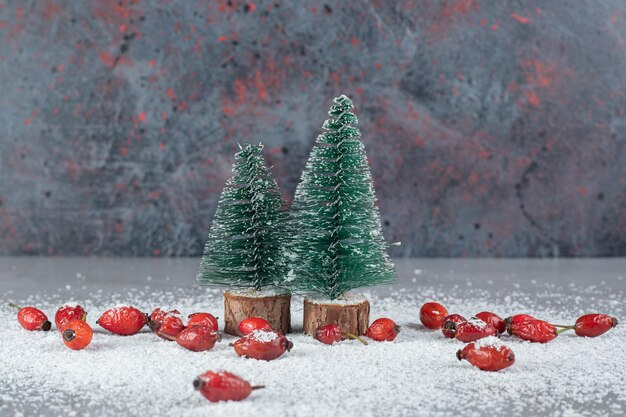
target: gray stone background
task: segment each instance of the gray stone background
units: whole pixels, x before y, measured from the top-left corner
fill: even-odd
[[[393,256],[626,256],[626,5],[624,1],[382,1],[179,1],[153,0],[32,1],[0,0],[0,127],[0,254],[196,256],[200,254],[221,189],[228,176],[237,142],[262,141],[284,195],[289,201],[332,98],[344,92],[354,100],[376,185],[386,239],[403,242]]]

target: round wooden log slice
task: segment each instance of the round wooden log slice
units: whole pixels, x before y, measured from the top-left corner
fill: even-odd
[[[225,310],[224,315],[225,326],[224,331],[229,334],[234,335],[241,335],[238,330],[238,326],[241,321],[250,317],[260,317],[268,321],[274,330],[286,334],[291,331],[290,316],[290,307],[291,295],[288,293],[275,294],[270,292],[245,290],[246,291],[226,291],[224,294],[224,306]]]
[[[351,296],[344,300],[329,301],[306,299],[304,301],[304,307],[303,330],[305,334],[313,335],[318,327],[334,323],[340,325],[343,333],[351,333],[357,335],[363,335],[369,326],[369,322],[370,304],[366,298],[355,296]]]

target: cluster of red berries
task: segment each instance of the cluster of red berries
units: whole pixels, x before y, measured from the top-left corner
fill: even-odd
[[[114,333],[124,335],[137,334],[146,323],[154,333],[165,340],[174,340],[181,346],[189,350],[197,352],[211,350],[222,337],[218,331],[218,321],[216,317],[209,313],[204,312],[194,313],[188,316],[187,325],[183,323],[182,314],[177,310],[164,310],[157,307],[149,316],[133,307],[116,307],[105,312],[97,322],[102,327]],[[231,345],[239,356],[269,361],[277,358],[293,347],[293,343],[282,334],[273,330],[269,322],[259,317],[252,317],[242,321],[239,325],[238,329],[243,336]]]
[[[87,312],[79,305],[64,305],[58,309],[55,315],[55,323],[56,327],[62,334],[63,341],[68,348],[75,350],[80,350],[89,345],[93,337],[93,330],[86,322]],[[44,312],[34,307],[20,307],[14,304],[9,304],[18,310],[17,318],[21,326],[27,330],[32,331],[40,330],[48,332],[51,328],[51,323]]]
[[[217,342],[221,340],[221,335],[218,331],[218,321],[216,317],[209,313],[205,312],[199,312],[191,314],[187,317],[187,324],[183,324],[183,318],[180,312],[176,309],[170,310],[164,310],[158,307],[147,317],[147,325],[156,335],[165,340],[176,341],[181,347],[196,352],[211,350]]]
[[[556,338],[559,334],[572,329],[578,336],[593,337],[599,336],[616,326],[618,322],[616,318],[603,314],[589,314],[579,317],[573,325],[559,325],[540,320],[528,314],[519,314],[503,319],[496,314],[488,311],[480,312],[468,320],[458,314],[449,314],[444,306],[435,302],[427,302],[420,308],[420,319],[424,326],[430,329],[441,329],[444,336],[448,338],[453,338],[469,344],[456,353],[459,360],[465,359],[481,370],[496,371],[512,366],[516,358],[511,350],[500,343],[473,343],[480,340],[491,336],[498,337],[506,332],[523,340],[538,343],[546,343]]]
[[[273,330],[269,322],[259,317],[251,317],[244,320],[239,324],[238,329],[243,336],[231,345],[238,355],[259,360],[274,360],[293,347],[293,343],[280,333]],[[247,398],[253,390],[265,387],[261,385],[253,386],[245,380],[231,373],[223,371],[218,372],[208,371],[194,379],[193,385],[205,398],[212,402],[225,401],[238,401]],[[365,334],[369,338],[378,341],[393,341],[401,329],[392,319],[382,318],[376,320],[370,325]],[[343,333],[338,323],[318,327],[313,338],[323,343],[331,345],[345,338],[355,339],[366,345],[366,341],[351,333]]]
[[[109,309],[103,313],[96,323],[112,333],[125,336],[137,334],[146,325],[158,336],[166,340],[174,340],[184,348],[195,352],[210,350],[221,338],[218,332],[218,319],[210,313],[201,312],[189,315],[187,325],[183,323],[182,316],[178,310],[165,310],[157,307],[149,316],[133,306],[122,306]],[[282,334],[273,330],[269,322],[259,317],[251,317],[239,323],[238,330],[243,336],[231,345],[239,356],[268,361],[278,358],[293,347],[293,343]],[[252,386],[246,381],[232,373],[207,371],[194,380],[194,388],[211,402],[246,399],[253,390],[264,386]],[[57,312],[55,316],[56,327],[62,332],[63,340],[68,347],[75,350],[83,349],[92,341],[93,331],[86,321],[87,313],[80,305],[63,305]],[[47,331],[51,329],[51,323],[42,311],[34,307],[20,307],[10,304],[18,310],[18,322],[29,331],[40,330]]]
[[[420,308],[420,319],[424,326],[430,329],[440,329],[445,337],[453,338],[469,344],[456,352],[458,360],[467,360],[473,365],[484,371],[499,371],[512,365],[515,361],[515,354],[496,338],[505,333],[530,342],[547,343],[563,332],[573,329],[578,336],[596,337],[617,326],[617,318],[602,314],[589,314],[579,317],[573,325],[562,325],[552,324],[527,314],[519,314],[503,319],[495,313],[483,311],[468,320],[458,314],[449,314],[444,306],[435,302],[427,302]],[[221,338],[218,329],[218,319],[210,313],[202,312],[189,315],[186,326],[179,311],[157,308],[149,315],[132,306],[123,306],[106,310],[96,323],[110,332],[120,335],[135,335],[146,325],[158,336],[166,340],[174,340],[181,346],[193,352],[211,350]],[[293,343],[281,333],[274,330],[269,322],[259,317],[250,317],[240,322],[238,329],[242,337],[230,345],[239,356],[269,361],[278,358],[293,347]],[[242,400],[248,397],[252,391],[264,386],[252,386],[246,381],[231,373],[207,371],[194,380],[194,388],[210,401]],[[63,342],[71,349],[80,350],[89,345],[93,337],[93,331],[86,321],[87,313],[80,305],[64,305],[55,313],[55,325],[62,334]],[[51,330],[51,324],[44,312],[34,307],[21,307],[10,305],[18,309],[18,321],[26,330]],[[380,318],[371,323],[364,335],[375,341],[393,341],[402,329],[390,318]],[[322,343],[331,345],[346,338],[355,339],[366,345],[366,341],[351,333],[344,333],[337,323],[318,327],[313,337]]]
[[[211,350],[221,338],[218,329],[218,319],[210,313],[200,312],[189,315],[186,326],[183,322],[181,313],[177,310],[166,310],[157,308],[149,315],[132,306],[119,306],[105,311],[96,322],[103,328],[115,334],[126,336],[137,334],[146,325],[158,336],[166,340],[175,340],[180,346],[195,352]],[[269,361],[277,358],[293,347],[293,343],[282,334],[273,330],[269,322],[259,317],[252,317],[242,321],[239,325],[239,331],[244,336],[231,345],[239,356]],[[93,337],[93,330],[86,321],[87,313],[80,305],[63,305],[55,315],[56,328],[62,333],[64,343],[71,349],[80,350],[89,345]],[[34,307],[26,307],[22,308],[12,304],[18,311],[18,322],[29,331],[40,330],[47,331],[51,329],[51,324],[44,312]]]

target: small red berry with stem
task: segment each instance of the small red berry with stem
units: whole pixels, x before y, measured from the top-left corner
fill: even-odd
[[[273,330],[269,322],[261,317],[250,317],[241,321],[238,326],[238,332],[245,336],[255,330],[260,330],[269,331]]]
[[[421,306],[420,313],[420,319],[423,325],[427,328],[435,330],[441,329],[444,323],[443,321],[446,316],[448,316],[448,312],[446,308],[442,305],[436,302],[428,302]]]
[[[269,361],[277,358],[293,348],[293,343],[283,335],[274,331],[255,330],[251,333],[242,337],[232,344],[236,353],[240,356],[244,356],[250,358]]]
[[[151,330],[155,331],[164,319],[168,317],[174,315],[179,316],[182,314],[178,310],[174,309],[168,310],[160,309],[162,308],[158,307],[153,310],[148,319],[148,325]]]
[[[449,332],[454,333],[454,337],[458,340],[464,342],[471,342],[490,336],[497,336],[497,331],[493,326],[479,319],[471,318],[470,320],[457,324],[451,321],[446,322],[445,327]]]
[[[443,321],[444,323],[442,329],[443,335],[447,338],[454,338],[456,333],[456,325],[461,323],[467,321],[464,317],[458,314],[452,314],[445,317]],[[449,321],[454,322],[455,326],[445,324]]]
[[[207,371],[196,378],[193,383],[194,389],[198,391],[208,400],[212,402],[225,401],[239,401],[248,397],[253,390],[264,388],[264,385],[251,386],[249,382],[231,373],[223,371],[215,372],[211,371]]]
[[[500,335],[506,331],[506,323],[501,317],[494,313],[488,311],[484,311],[475,315],[475,317],[487,323],[492,325],[497,331]]]
[[[212,349],[217,342],[221,340],[221,336],[218,332],[207,326],[198,326],[188,327],[179,333],[175,339],[178,344],[183,347],[194,352],[205,351]]]
[[[617,326],[618,322],[617,318],[604,314],[588,314],[582,316],[577,319],[575,325],[567,327],[569,329],[574,328],[576,335],[586,337],[596,337],[605,333],[614,327]]]
[[[105,311],[102,316],[95,322],[105,329],[115,334],[122,335],[133,335],[139,332],[148,322],[148,316],[136,308],[131,306],[124,306],[120,307],[116,307]]]
[[[30,331],[41,330],[45,331],[49,331],[51,327],[51,323],[48,319],[46,315],[40,310],[36,308],[30,306],[26,307],[21,307],[15,304],[11,303],[8,305],[18,310],[17,317],[20,324],[23,328]]]
[[[188,320],[187,327],[200,326],[206,326],[210,328],[215,332],[219,331],[218,318],[209,313],[203,312],[199,312],[197,313],[193,313],[188,316]]]
[[[67,324],[71,321],[75,319],[79,319],[85,321],[87,317],[87,313],[80,305],[76,304],[65,304],[58,309],[55,315],[55,324],[58,330],[62,332]]]
[[[353,339],[357,340],[363,344],[368,345],[366,341],[359,337],[351,333],[343,333],[341,327],[337,324],[333,323],[325,326],[319,326],[314,335],[314,338],[322,343],[329,345],[341,341],[344,336]]]
[[[73,350],[79,350],[83,349],[91,343],[93,336],[93,330],[83,319],[74,319],[66,324],[62,333],[63,340],[66,346]]]
[[[394,321],[388,318],[379,318],[374,321],[368,328],[364,335],[376,341],[393,341],[401,330],[401,326],[397,325]]]
[[[486,371],[499,371],[513,365],[515,361],[515,356],[511,349],[506,346],[501,344],[496,340],[483,343],[484,339],[480,341],[470,343],[463,348],[457,351],[457,358],[460,360],[466,360],[479,369]]]
[[[511,334],[516,336],[523,340],[536,343],[546,343],[557,337],[561,332],[570,330],[566,328],[558,331],[554,325],[542,320],[534,319],[511,324],[507,325],[507,331]]]

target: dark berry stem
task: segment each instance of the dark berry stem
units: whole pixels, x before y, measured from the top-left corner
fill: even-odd
[[[68,329],[63,332],[63,339],[69,342],[75,339],[76,334],[74,330],[70,329]]]
[[[22,309],[21,308],[21,307],[13,303],[9,303],[9,306],[18,310]]]
[[[267,387],[264,385],[253,385],[255,386],[251,386],[251,387],[252,390],[263,389]]]

